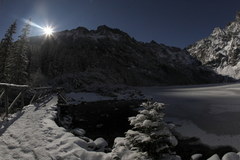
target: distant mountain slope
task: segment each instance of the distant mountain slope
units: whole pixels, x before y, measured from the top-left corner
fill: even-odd
[[[76,29],[55,33],[53,37],[47,38],[43,36],[37,37],[33,37],[30,39],[31,47],[31,69],[30,73],[40,72],[49,79],[51,79],[58,84],[69,85],[69,84],[75,88],[79,88],[86,84],[90,85],[93,84],[113,84],[142,85],[180,84],[187,84],[208,83],[219,82],[223,81],[223,77],[217,75],[213,72],[205,67],[201,66],[199,61],[194,58],[186,51],[178,48],[166,46],[162,44],[158,44],[153,41],[149,43],[138,42],[127,34],[117,29],[113,29],[106,26],[100,26],[95,30],[87,30],[86,28],[80,27]]]
[[[216,72],[220,74],[229,76],[238,79],[240,78],[240,24],[240,11],[236,16],[236,20],[232,22],[223,29],[219,28],[215,28],[210,36],[197,42],[191,46],[189,46],[187,50],[195,57],[203,63],[203,65],[208,66],[215,70]]]

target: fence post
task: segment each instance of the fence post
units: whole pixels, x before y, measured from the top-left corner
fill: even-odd
[[[5,106],[5,115],[7,118],[8,114],[8,109],[9,103],[8,92],[8,88],[6,85],[5,90],[5,98],[4,102]]]
[[[24,105],[24,96],[25,90],[24,90],[21,96],[21,107],[25,106]]]

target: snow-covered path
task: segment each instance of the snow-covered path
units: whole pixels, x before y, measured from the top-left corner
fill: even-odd
[[[177,130],[181,133],[186,136],[195,137],[199,137],[203,142],[213,146],[220,145],[229,145],[234,147],[240,151],[240,83],[235,84],[227,84],[204,85],[182,86],[158,87],[144,87],[140,88],[146,96],[152,97],[156,101],[164,103],[167,105],[166,110],[166,117],[168,121],[171,121],[177,124],[180,124],[181,127],[177,127]]]
[[[87,148],[88,143],[81,139],[74,136],[73,134],[66,132],[64,128],[57,126],[53,119],[55,118],[56,113],[55,109],[56,109],[57,98],[55,95],[49,102],[43,103],[38,106],[30,105],[25,107],[23,111],[17,115],[11,123],[11,125],[6,124],[5,127],[1,126],[0,133],[0,160],[31,160],[38,159],[36,160],[65,159],[72,159],[70,160],[79,159],[86,159],[90,160],[97,159],[109,159],[109,155],[102,153],[93,152],[87,151],[82,148]]]

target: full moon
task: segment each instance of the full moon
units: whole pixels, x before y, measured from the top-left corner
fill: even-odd
[[[52,27],[48,26],[43,28],[44,33],[46,36],[50,36],[53,35],[53,31],[54,32]]]

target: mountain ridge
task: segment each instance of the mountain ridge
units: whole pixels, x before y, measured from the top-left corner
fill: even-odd
[[[30,56],[32,60],[30,65],[32,77],[37,77],[33,74],[38,71],[45,77],[55,83],[76,88],[81,88],[86,84],[90,85],[109,84],[121,84],[137,86],[180,84],[188,84],[211,83],[222,82],[225,78],[218,75],[206,67],[202,66],[200,62],[194,58],[185,50],[179,48],[166,46],[152,41],[149,43],[140,42],[131,37],[126,33],[118,29],[113,29],[104,25],[105,26],[100,26],[95,30],[89,30],[83,27],[79,27],[75,29],[55,33],[52,37],[47,38],[43,36],[34,37],[30,38],[31,54]]]
[[[238,12],[235,18],[235,21],[229,23],[226,27],[222,29],[218,27],[214,28],[213,32],[211,33],[209,37],[203,39],[198,41],[194,44],[187,47],[187,49],[189,53],[200,61],[201,61],[203,65],[211,68],[219,74],[228,76],[232,77],[236,79],[240,79],[240,62],[239,64],[240,56],[240,12]]]

